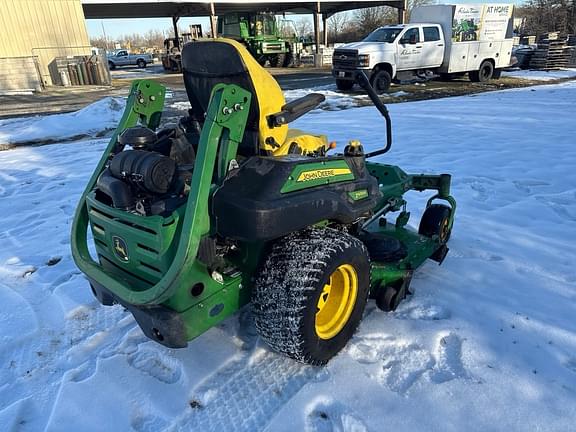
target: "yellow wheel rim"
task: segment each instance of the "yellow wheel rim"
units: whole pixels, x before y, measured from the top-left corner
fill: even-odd
[[[443,242],[445,241],[448,235],[449,227],[449,219],[447,218],[445,218],[442,222],[440,230],[439,237],[440,241]]]
[[[348,264],[343,264],[336,269],[331,275],[318,300],[315,321],[315,328],[317,336],[322,339],[331,339],[341,331],[348,321],[353,311],[357,296],[358,286],[358,279],[356,271],[352,265]]]

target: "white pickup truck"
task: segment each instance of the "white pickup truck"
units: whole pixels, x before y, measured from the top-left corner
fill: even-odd
[[[499,77],[501,69],[510,65],[513,40],[513,4],[487,4],[483,5],[463,4],[461,5],[437,5],[416,7],[412,12],[410,23],[405,25],[392,25],[378,28],[368,35],[363,41],[347,44],[334,50],[332,62],[332,73],[340,90],[348,90],[353,87],[357,71],[362,70],[367,74],[372,85],[379,94],[387,91],[393,79],[406,80],[417,78],[426,79],[439,75],[449,76],[468,73],[471,81],[483,82]]]
[[[140,68],[145,68],[148,64],[153,63],[153,57],[149,54],[132,54],[125,50],[120,50],[108,54],[107,57],[109,69],[113,70],[117,67],[122,66],[134,65]]]

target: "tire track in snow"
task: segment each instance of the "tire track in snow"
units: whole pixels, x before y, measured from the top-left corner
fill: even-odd
[[[249,308],[240,311],[236,325],[228,331],[238,346],[238,354],[191,390],[189,401],[189,409],[171,423],[167,430],[174,431],[215,431],[254,432],[262,430],[270,423],[278,411],[308,383],[322,381],[328,378],[329,374],[325,368],[320,368],[300,363],[270,350],[269,346],[259,345],[260,340]]]
[[[184,431],[192,430],[237,431],[258,431],[264,429],[283,405],[295,395],[309,382],[322,375],[322,369],[302,364],[288,358],[262,348],[257,348],[254,353],[242,355],[216,372],[192,391],[191,398],[191,410],[173,424],[171,430]]]

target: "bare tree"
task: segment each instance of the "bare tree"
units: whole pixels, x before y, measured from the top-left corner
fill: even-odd
[[[375,29],[384,25],[393,23],[397,21],[397,16],[396,9],[384,6],[380,7],[376,7],[360,9],[355,12],[354,17],[354,23],[358,33],[362,36],[364,36],[371,32]]]
[[[333,15],[329,18],[327,23],[328,31],[329,42],[338,42],[338,35],[347,31],[347,28],[349,24],[350,17],[347,12],[341,12]]]
[[[527,35],[535,35],[539,36],[546,33],[558,31],[562,34],[574,34],[576,31],[576,2],[572,0],[528,0],[525,4],[517,8],[515,14],[517,17],[524,18],[522,32]]]
[[[294,20],[294,25],[296,29],[298,36],[303,37],[309,36],[313,31],[312,28],[312,23],[310,19],[306,17],[298,17],[300,18]]]
[[[117,43],[122,47],[137,51],[144,51],[150,49],[162,49],[164,40],[170,37],[174,37],[174,32],[172,28],[163,31],[158,29],[149,29],[146,33],[142,34],[137,33],[121,35],[113,40],[106,40],[104,36],[92,37],[90,40],[92,46],[101,48],[112,47]],[[190,30],[181,27],[178,32],[181,34]]]
[[[361,37],[366,35],[375,29],[384,25],[393,24],[398,23],[398,9],[385,6],[368,8],[357,10],[354,15],[354,24],[357,30],[357,34]],[[407,16],[409,19],[410,12],[416,7],[434,3],[436,0],[407,0]]]
[[[102,34],[101,36],[95,37],[91,37],[90,39],[90,43],[92,47],[95,47],[103,49],[107,49],[108,45],[108,41],[106,39]]]
[[[411,11],[416,7],[428,5],[435,3],[435,1],[433,0],[408,0],[407,3],[407,20],[408,18],[409,20]]]

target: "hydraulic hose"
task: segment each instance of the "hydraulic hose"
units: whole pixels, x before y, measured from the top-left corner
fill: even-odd
[[[369,97],[383,117],[385,118],[386,124],[386,146],[382,149],[371,152],[366,154],[365,157],[368,158],[383,154],[389,151],[392,145],[392,132],[391,121],[388,110],[385,105],[380,99],[371,85],[364,71],[357,71],[355,78],[357,83],[367,92]]]

